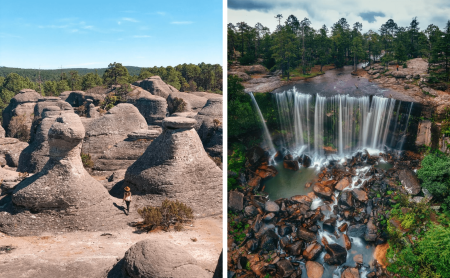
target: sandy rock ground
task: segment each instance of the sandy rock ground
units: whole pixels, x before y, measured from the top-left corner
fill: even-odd
[[[134,228],[130,227],[109,232],[81,232],[44,234],[37,236],[13,237],[0,233],[0,277],[17,277],[50,278],[56,277],[73,278],[83,277],[102,278],[121,277],[121,260],[128,248],[139,241],[150,238],[168,240],[184,249],[198,261],[199,265],[211,273],[212,278],[222,247],[222,216],[217,216],[194,220],[193,226],[187,226],[184,231],[178,232],[171,231],[167,232],[159,231],[148,233],[137,233]],[[12,251],[2,251],[5,246],[12,246]]]

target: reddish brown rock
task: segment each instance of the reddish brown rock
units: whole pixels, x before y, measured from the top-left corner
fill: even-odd
[[[359,264],[363,264],[363,256],[362,254],[358,254],[354,256],[353,259],[355,263]]]
[[[322,198],[327,200],[331,200],[331,198],[333,195],[334,190],[330,187],[324,184],[324,182],[320,183],[316,183],[314,186],[313,190],[316,195]]]
[[[303,252],[303,256],[306,260],[311,261],[312,261],[318,258],[323,249],[323,248],[320,244],[316,242],[308,246]]]
[[[297,195],[292,197],[291,196],[291,200],[295,202],[307,205],[308,207],[311,206],[312,203],[312,199],[309,197],[305,195]]]
[[[348,268],[342,273],[341,278],[360,278],[359,272],[357,268]]]
[[[344,178],[338,182],[336,186],[335,185],[335,189],[341,191],[349,186],[350,184],[349,178],[346,177]]]
[[[297,161],[293,160],[284,160],[283,163],[284,168],[295,171],[298,171],[299,169],[299,163]]]
[[[366,202],[368,200],[368,196],[366,192],[364,190],[357,188],[356,188],[352,190],[352,194],[354,198],[361,202]]]
[[[307,261],[306,265],[307,273],[307,277],[310,278],[322,278],[323,273],[324,271],[324,267],[320,264],[316,262],[312,261]]]
[[[248,185],[252,187],[258,187],[260,184],[261,178],[260,176],[257,176],[253,177],[253,178],[249,180]]]
[[[256,170],[255,174],[259,176],[263,179],[271,177],[275,177],[278,173],[278,172],[274,166],[270,166],[266,163],[264,163]]]
[[[344,241],[346,249],[349,250],[351,249],[351,242],[349,238],[346,234],[343,234]]]

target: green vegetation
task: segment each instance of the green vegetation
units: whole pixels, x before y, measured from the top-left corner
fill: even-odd
[[[387,222],[387,228],[389,235],[389,249],[387,255],[389,262],[388,270],[394,274],[398,274],[402,277],[422,278],[429,277],[450,277],[450,231],[448,217],[446,214],[437,215],[434,211],[430,209],[429,204],[425,203],[419,203],[409,202],[407,195],[400,195],[396,193],[394,200],[398,202],[390,211],[390,218]],[[393,225],[391,220],[396,220],[400,227]]]
[[[244,222],[235,220],[236,216],[236,215],[231,212],[228,212],[228,220],[229,226],[230,228],[228,232],[234,239],[238,244],[244,241],[246,237],[246,232],[250,225]]]
[[[259,61],[271,71],[280,70],[284,78],[289,80],[295,71],[299,71],[304,75],[311,73],[312,67],[316,65],[334,64],[338,68],[347,65],[353,65],[356,71],[356,64],[363,61],[372,63],[381,59],[381,63],[386,66],[393,62],[405,67],[408,59],[420,57],[425,58],[429,63],[429,72],[431,76],[431,83],[442,90],[446,90],[450,83],[450,19],[442,30],[431,23],[425,30],[420,30],[418,18],[413,18],[409,25],[404,27],[400,26],[392,19],[381,25],[377,32],[372,30],[362,33],[362,23],[357,22],[352,25],[345,18],[341,18],[329,28],[324,25],[319,29],[314,29],[308,18],[298,19],[295,15],[291,15],[283,22],[283,15],[279,14],[275,17],[279,24],[273,32],[259,22],[253,27],[244,22],[240,22],[235,25],[231,23],[227,26],[228,61],[238,60],[243,65],[255,64]]]
[[[442,205],[444,209],[450,210],[450,157],[446,155],[437,153],[430,153],[423,159],[421,163],[421,167],[417,173],[419,178],[422,182],[422,186],[428,190],[438,201],[444,202]]]
[[[165,199],[159,207],[154,207],[150,206],[139,209],[138,210],[139,215],[145,220],[134,225],[140,229],[150,231],[158,227],[162,227],[166,232],[173,224],[174,229],[178,231],[182,229],[181,225],[190,221],[194,218],[193,214],[193,210],[188,206],[181,202],[177,200],[173,201]]]
[[[243,168],[244,168],[246,159],[245,156],[244,151],[245,153],[245,147],[241,144],[234,143],[231,149],[232,150],[232,154],[228,156],[228,171],[234,172],[235,173],[239,175],[239,174]],[[235,189],[238,187],[238,181],[235,179],[238,177],[228,177],[227,184],[228,191]]]
[[[81,159],[84,167],[87,168],[92,168],[94,166],[94,162],[93,161],[90,154],[81,153]]]

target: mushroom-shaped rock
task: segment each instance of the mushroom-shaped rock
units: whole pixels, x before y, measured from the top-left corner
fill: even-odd
[[[124,270],[131,278],[146,278],[150,277],[155,278],[171,277],[176,278],[187,277],[192,278],[196,277],[203,278],[211,277],[208,272],[197,265],[197,261],[187,252],[179,246],[167,241],[152,239],[141,241],[132,246],[125,254],[124,259]]]
[[[171,129],[190,129],[194,127],[197,123],[196,119],[181,117],[168,117],[163,120],[163,127]]]
[[[82,152],[86,154],[90,154],[94,162],[94,169],[99,170],[106,170],[113,171],[128,168],[145,150],[151,142],[150,140],[129,140],[127,135],[149,129],[148,128],[147,122],[136,107],[129,103],[121,103],[111,109],[104,115],[94,119],[86,124],[86,136],[83,143]]]
[[[105,188],[88,174],[83,166],[80,155],[82,140],[84,138],[85,130],[78,115],[71,113],[67,113],[56,118],[48,133],[48,139],[50,159],[40,172],[25,180],[18,184],[13,193],[12,200],[14,204],[20,206],[30,209],[52,209],[85,208],[100,202],[104,199],[110,197]]]
[[[16,95],[11,99],[9,105],[4,109],[2,113],[3,121],[3,126],[6,132],[6,136],[11,136],[10,132],[10,128],[11,120],[15,117],[24,117],[20,120],[24,123],[28,130],[31,128],[34,110],[35,105],[39,99],[43,99],[41,95],[35,91],[31,89],[23,89]]]
[[[125,183],[131,187],[134,191],[149,198],[149,202],[159,205],[163,198],[177,199],[192,207],[196,216],[221,213],[222,193],[222,171],[208,156],[196,131],[192,128],[196,122],[193,118],[170,117],[163,120],[164,129],[161,135],[152,142],[141,157],[136,160],[128,169],[125,176]]]
[[[177,90],[171,86],[167,85],[159,76],[153,76],[151,77],[140,81],[136,81],[133,85],[138,86],[146,90],[152,94],[158,96],[162,97],[166,100],[168,98],[170,93]]]

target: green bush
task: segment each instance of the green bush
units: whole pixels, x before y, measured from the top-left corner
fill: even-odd
[[[139,215],[144,219],[142,222],[138,222],[135,226],[141,229],[144,229],[148,231],[152,230],[157,227],[161,227],[165,230],[169,229],[172,224],[177,232],[178,231],[182,230],[182,224],[190,221],[194,218],[193,211],[190,207],[183,203],[177,200],[173,201],[166,199],[162,203],[160,207],[154,207],[150,206],[139,209],[138,210]]]
[[[81,157],[83,165],[86,168],[92,168],[94,165],[94,163],[92,159],[90,154],[81,153]]]
[[[421,163],[421,169],[419,169],[417,173],[419,178],[422,182],[422,187],[426,188],[438,201],[444,202],[443,206],[450,209],[450,157],[443,154],[431,153],[424,158]]]
[[[428,266],[443,277],[450,277],[450,228],[437,225],[432,225],[431,229],[427,231],[421,241],[417,245],[416,250],[418,254],[418,257],[422,264]]]
[[[249,65],[253,64],[256,60],[256,57],[253,55],[249,54],[245,54],[244,56],[239,59],[239,63],[242,65]]]

